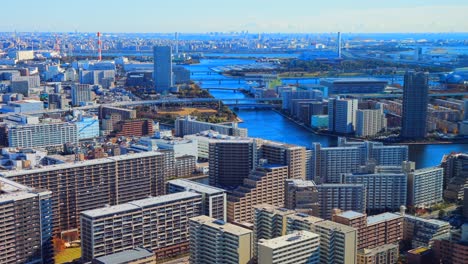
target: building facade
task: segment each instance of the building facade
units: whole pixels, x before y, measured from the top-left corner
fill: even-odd
[[[185,191],[189,191],[198,193],[202,195],[202,210],[203,214],[212,218],[227,221],[227,198],[226,191],[222,189],[214,187],[193,181],[184,179],[178,179],[174,180],[168,181],[167,186],[167,193],[173,193]]]
[[[54,255],[52,241],[52,209],[51,192],[46,190],[34,189],[4,178],[0,178],[0,263],[10,264],[19,263],[52,263]]]
[[[68,232],[75,233],[79,227],[79,214],[83,211],[102,207],[107,204],[114,205],[145,198],[150,195],[156,196],[165,194],[165,182],[167,178],[164,154],[157,152],[146,152],[85,161],[60,164],[29,170],[0,172],[0,176],[34,188],[40,188],[52,191],[52,206],[54,218],[53,224],[54,230],[54,235],[61,236]]]
[[[354,133],[356,126],[356,112],[358,109],[358,100],[354,99],[350,99],[330,98],[328,105],[328,111],[329,121],[328,130],[332,132],[347,134]]]
[[[393,264],[398,262],[399,254],[399,249],[398,244],[387,244],[385,245],[370,249],[365,249],[357,251],[357,264]]]
[[[364,213],[366,209],[366,190],[364,184],[322,184],[317,186],[319,197],[319,217],[326,219],[332,219],[333,209],[350,210],[358,212]]]
[[[320,259],[320,246],[319,235],[313,233],[308,231],[295,231],[287,235],[267,240],[260,240],[258,243],[258,264],[318,264]]]
[[[80,106],[84,104],[88,103],[92,101],[92,95],[91,86],[87,84],[76,84],[72,86],[71,93],[72,105],[75,106]]]
[[[306,151],[305,147],[294,145],[269,141],[264,141],[261,143],[259,143],[260,147],[260,152],[258,156],[262,159],[268,160],[266,161],[271,164],[286,165],[288,166],[288,179],[305,179],[306,173]]]
[[[385,130],[387,126],[387,122],[385,116],[383,112],[383,107],[379,109],[361,109],[357,110],[356,115],[356,136],[361,137],[365,137],[374,136],[378,133]]]
[[[199,216],[190,219],[190,263],[195,264],[222,263],[237,264],[250,263],[253,256],[253,236],[252,231],[226,222],[205,216]]]
[[[443,168],[437,167],[433,167],[414,170],[414,162],[407,162],[405,166],[408,179],[408,196],[407,200],[408,204],[417,207],[429,207],[432,205],[439,203],[443,201],[443,185],[444,173]]]
[[[402,172],[396,173],[380,172],[372,173],[356,173],[343,175],[344,183],[359,184],[364,184],[366,191],[366,211],[374,213],[378,212],[395,211],[399,210],[400,206],[407,204],[407,176]]]
[[[245,222],[253,224],[254,218],[253,206],[266,203],[269,204],[282,207],[284,204],[284,182],[288,176],[288,166],[270,165],[266,164],[256,168],[250,174],[248,178],[244,179],[243,184],[232,191],[228,196],[228,221],[231,222],[241,223]]]
[[[73,123],[63,122],[58,122],[56,123],[44,123],[20,125],[10,125],[8,131],[8,146],[13,147],[27,148],[28,147],[55,147],[62,146],[67,143],[71,143],[73,144],[78,143],[78,136],[77,125]]]
[[[427,131],[426,125],[427,121],[428,91],[429,87],[428,83],[429,77],[427,73],[417,72],[419,73],[411,72],[406,72],[404,80],[403,98],[402,117],[401,137],[406,138],[425,138]]]
[[[153,46],[154,64],[154,76],[153,78],[155,86],[156,91],[159,93],[165,94],[169,92],[171,88],[174,84],[173,82],[172,61],[172,48],[169,46]]]
[[[139,200],[114,206],[81,212],[81,228],[82,260],[86,262],[110,253],[116,253],[137,247],[141,247],[153,250],[158,258],[172,256],[188,251],[189,241],[189,219],[199,216],[201,212],[201,195],[191,192],[182,192]]]
[[[319,195],[317,187],[313,181],[307,181],[299,179],[287,179],[285,182],[285,193],[284,204],[285,208],[286,208],[311,215],[318,216],[320,204],[319,203]]]
[[[274,206],[264,204],[255,206],[254,233],[255,242],[265,239],[270,239],[282,236],[295,231],[308,231],[319,235],[320,243],[320,258],[319,263],[339,263],[352,264],[356,263],[357,241],[357,229],[352,227],[304,214]],[[254,249],[255,256],[257,256],[257,249]]]

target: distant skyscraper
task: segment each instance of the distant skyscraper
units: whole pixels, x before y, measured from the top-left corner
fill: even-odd
[[[155,88],[158,93],[167,93],[173,85],[172,68],[172,48],[169,46],[156,46],[153,48],[154,58],[154,78]]]
[[[337,44],[337,48],[338,58],[341,58],[342,54],[341,53],[341,44],[342,40],[341,36],[341,32],[338,32]]]
[[[416,73],[414,72],[406,72],[404,81],[403,102],[402,125],[401,133],[401,137],[406,138],[424,138],[426,135],[426,129],[428,97],[428,74],[421,72]]]
[[[90,85],[86,84],[74,84],[71,89],[72,105],[75,106],[79,106],[85,103],[93,101],[92,100],[92,93]]]
[[[354,99],[350,99],[330,98],[328,106],[329,120],[329,126],[328,130],[334,132],[346,134],[353,133],[355,129],[356,123],[356,112],[358,109],[358,100]]]

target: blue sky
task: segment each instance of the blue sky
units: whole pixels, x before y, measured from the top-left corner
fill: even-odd
[[[468,1],[454,0],[323,0],[186,0],[70,0],[26,0],[20,1],[14,0],[0,2],[1,11],[0,31],[72,31],[77,30],[81,32],[198,32],[247,30],[251,32],[332,32],[338,31],[353,32],[468,32]]]

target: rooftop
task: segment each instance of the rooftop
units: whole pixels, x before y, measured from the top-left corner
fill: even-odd
[[[387,221],[401,218],[401,215],[393,213],[390,213],[386,212],[388,213],[383,213],[378,215],[370,216],[367,219],[367,225],[370,225],[385,221]]]
[[[281,248],[287,246],[289,246],[309,240],[314,239],[318,247],[319,235],[311,232],[305,231],[296,231],[292,233],[287,235],[267,240],[262,239],[258,242],[259,246],[264,246],[272,249],[276,249]]]
[[[362,254],[362,253],[367,256],[373,256],[380,253],[385,252],[391,249],[395,249],[398,250],[398,244],[386,244],[373,248],[370,249],[366,248],[359,252]]]
[[[427,219],[410,215],[405,215],[404,218],[407,219],[411,219],[411,220],[423,222],[431,224],[436,225],[439,227],[451,226],[450,225],[448,222],[434,219]]]
[[[124,204],[123,204],[112,206],[101,208],[81,212],[82,215],[87,216],[91,218],[101,217],[109,215],[119,214],[120,213],[125,213],[134,210],[138,210],[141,208],[132,204],[126,203]]]
[[[352,211],[346,211],[344,212],[343,212],[339,214],[338,215],[338,216],[349,219],[352,219],[365,216],[366,215],[358,212]]]
[[[192,190],[198,192],[210,194],[215,194],[227,192],[223,189],[219,188],[200,183],[185,179],[176,179],[168,182],[168,183],[179,186],[183,187],[188,191]]]
[[[316,186],[315,182],[310,180],[294,179],[287,179],[286,182],[291,184],[297,187],[314,187]]]
[[[172,202],[181,200],[185,199],[189,199],[199,197],[201,197],[201,195],[196,193],[185,191],[186,192],[181,192],[170,194],[155,197],[145,198],[147,199],[138,200],[130,202],[130,204],[140,207],[144,207],[157,205]]]
[[[443,170],[443,168],[435,166],[433,167],[431,167],[423,168],[415,170],[415,172],[416,174],[421,173],[427,172],[435,170]]]
[[[423,254],[429,250],[428,248],[424,247],[419,247],[408,251],[408,253],[415,254],[415,255],[419,255]]]
[[[229,233],[234,235],[239,236],[251,233],[253,232],[250,230],[233,224],[227,223],[221,220],[217,220],[213,218],[203,215],[202,215],[190,219],[190,220],[215,229],[220,230],[223,232]]]
[[[148,258],[154,256],[154,253],[149,250],[142,248],[134,248],[136,249],[127,250],[112,254],[104,256],[95,259],[100,263],[105,264],[120,264],[127,263],[141,259]]]
[[[258,210],[270,212],[275,214],[284,215],[290,215],[295,213],[295,211],[293,210],[288,209],[275,206],[268,204],[259,204],[261,205],[257,205],[253,206],[253,208]]]
[[[353,232],[357,232],[357,229],[346,225],[334,222],[327,220],[326,220],[319,222],[315,223],[315,225],[330,230],[339,231],[345,233]]]
[[[190,139],[196,139],[200,141],[217,142],[248,143],[254,142],[254,138],[244,137],[240,137],[224,135],[213,131],[203,131],[201,132],[196,134],[183,136],[185,137],[183,138]]]
[[[369,82],[378,82],[387,84],[388,82],[389,81],[382,79],[374,78],[368,77],[370,78],[365,78],[359,77],[361,78],[328,78],[321,80],[325,82],[340,83],[350,83]]]
[[[133,210],[139,210],[144,207],[157,205],[189,198],[199,197],[202,195],[191,192],[180,192],[178,193],[164,195],[156,197],[152,197],[118,205],[101,208],[85,211],[81,214],[93,218],[101,217],[114,214],[123,213]]]

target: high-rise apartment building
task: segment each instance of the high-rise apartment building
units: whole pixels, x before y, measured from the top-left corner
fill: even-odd
[[[339,212],[333,216],[333,221],[339,223],[356,228],[358,231],[358,249],[370,249],[389,244],[398,244],[403,238],[403,218],[401,215],[392,213],[384,213],[372,216],[352,211],[348,211],[344,212]]]
[[[77,126],[75,123],[63,122],[51,123],[28,124],[22,125],[8,125],[8,146],[13,147],[27,148],[30,147],[63,147],[64,144],[69,143],[73,144],[78,143],[78,135]]]
[[[404,230],[403,235],[403,239],[411,244],[412,248],[423,247],[431,247],[435,239],[441,236],[447,235],[450,233],[451,225],[447,222],[434,219],[427,219],[419,217],[408,215],[404,215],[403,220],[403,224]]]
[[[319,214],[319,194],[316,186],[313,181],[308,181],[297,179],[287,179],[285,182],[285,193],[284,204],[285,208],[294,210],[311,215],[318,216]]]
[[[247,178],[251,170],[255,167],[256,160],[256,147],[255,140],[247,138],[238,138],[231,139],[227,138],[225,139],[210,139],[208,143],[209,157],[209,179],[210,185],[215,186],[234,188],[242,184],[244,179]],[[198,144],[202,144],[205,142],[202,139],[198,139]]]
[[[352,264],[356,263],[357,239],[357,229],[345,225],[304,214],[274,206],[264,204],[255,206],[254,233],[255,243],[262,239],[270,239],[286,235],[295,231],[308,231],[320,235],[320,258],[319,263],[348,263]],[[258,256],[258,250],[254,250],[255,256]]]
[[[141,247],[154,250],[158,258],[177,255],[188,251],[189,243],[189,219],[201,215],[201,195],[193,192],[181,192],[157,197],[153,197],[113,206],[81,212],[81,227],[82,261],[90,261],[95,258],[137,247]]]
[[[198,193],[202,195],[202,213],[207,216],[225,221],[227,221],[227,196],[225,190],[207,185],[193,181],[188,180],[184,179],[176,179],[167,182],[167,193],[173,193],[185,191],[189,191]]]
[[[267,162],[271,164],[284,165],[288,165],[288,178],[293,179],[305,179],[306,175],[306,151],[305,147],[294,145],[270,141],[263,141],[259,143],[260,147],[259,151],[260,151],[259,157],[267,160]]]
[[[320,259],[320,246],[319,235],[308,231],[295,231],[287,235],[267,240],[262,240],[258,241],[258,264],[318,264]]]
[[[328,108],[329,122],[328,130],[334,132],[338,133],[349,134],[354,132],[356,128],[356,112],[358,109],[358,100],[354,99],[329,98]]]
[[[387,122],[383,111],[383,107],[377,109],[360,109],[356,111],[356,136],[361,137],[366,137],[373,136],[382,131],[385,130],[387,126]]]
[[[46,190],[33,189],[4,178],[0,178],[0,263],[8,264],[25,263],[53,263],[52,230],[52,211],[51,192]]]
[[[464,188],[468,187],[468,154],[464,153],[452,153],[454,154],[445,155],[442,161],[441,167],[443,167],[444,171],[444,198],[451,201],[458,201],[464,199]],[[465,200],[468,200],[468,196]]]
[[[91,86],[87,84],[74,84],[76,85],[72,85],[71,92],[72,105],[75,106],[80,106],[87,103],[91,102],[93,98],[92,97],[92,93]]]
[[[132,137],[151,136],[154,134],[154,130],[153,126],[154,126],[153,120],[144,118],[143,119],[139,119],[125,120],[120,121],[114,126],[114,130],[118,133],[114,134],[118,137],[122,136],[127,137]]]
[[[83,211],[102,207],[107,204],[114,205],[148,197],[161,195],[165,193],[165,180],[167,179],[165,163],[165,155],[158,152],[143,152],[143,153],[123,155],[113,157],[47,166],[40,168],[28,170],[0,172],[1,176],[31,187],[45,189],[52,191],[52,204],[54,219],[54,235],[60,235],[68,231],[75,232],[79,226],[79,213]]]
[[[253,233],[251,230],[228,223],[221,220],[212,218],[205,216],[199,216],[190,219],[190,263],[195,264],[223,263],[236,264],[250,263],[253,256]]]
[[[344,183],[363,184],[366,190],[366,211],[372,213],[391,211],[395,211],[399,210],[400,206],[407,204],[407,175],[403,172],[401,167],[386,167],[378,166],[380,167],[375,167],[370,171],[366,171],[355,173],[344,174],[343,179]]]
[[[198,121],[194,118],[190,116],[181,117],[176,119],[175,124],[175,136],[182,137],[187,135],[191,135],[199,133],[204,131],[211,130],[215,131],[223,135],[243,137],[247,137],[248,131],[246,128],[239,128],[237,123],[234,122],[229,125],[227,124],[215,124],[207,122]]]
[[[326,219],[332,219],[333,211],[334,209],[349,210],[364,213],[366,209],[366,190],[364,184],[322,184],[317,186],[319,197],[319,217]]]
[[[417,207],[428,207],[435,204],[439,203],[443,201],[443,185],[444,173],[443,168],[437,167],[432,167],[415,170],[415,166],[414,162],[405,162],[404,165],[408,180],[407,195],[408,193],[407,204]]]
[[[428,73],[418,72],[419,73],[411,72],[406,72],[404,79],[403,101],[402,114],[402,120],[401,137],[406,138],[423,138],[426,136],[427,118],[428,94],[429,87],[428,82],[429,78]]]
[[[432,249],[434,253],[433,260],[434,258],[434,263],[442,263],[461,264],[468,263],[468,227],[466,223],[462,226],[461,231],[456,237],[454,233],[443,235],[438,237],[433,240]],[[420,263],[426,263],[425,261]]]
[[[282,207],[284,204],[284,182],[287,178],[288,174],[288,167],[286,166],[263,164],[250,173],[248,178],[244,179],[243,184],[232,191],[228,196],[228,221],[231,222],[241,223],[245,222],[249,223],[253,223],[254,217],[253,206],[264,203]]]
[[[172,59],[172,48],[169,46],[153,46],[154,64],[154,75],[153,79],[154,79],[155,88],[156,92],[165,94],[169,92],[173,85]]]
[[[379,142],[350,142],[343,138],[338,138],[338,147],[323,147],[317,143],[313,145],[309,166],[312,173],[311,177],[317,183],[341,183],[341,174],[348,173],[358,172],[360,167],[372,162],[376,165],[387,166],[401,166],[402,162],[408,160],[408,146],[385,146]]]

